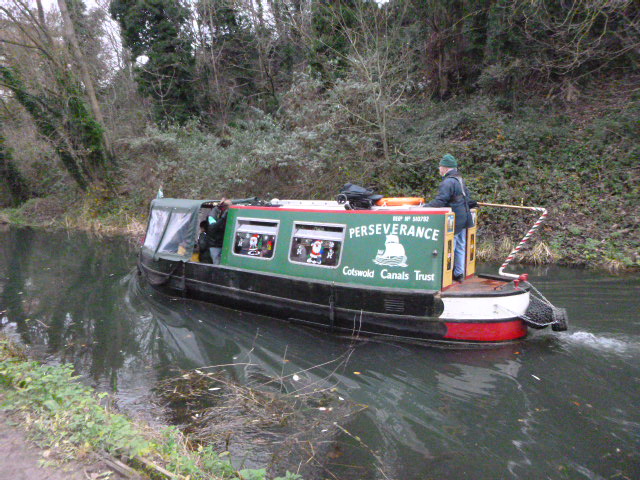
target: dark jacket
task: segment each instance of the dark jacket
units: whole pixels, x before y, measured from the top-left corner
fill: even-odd
[[[223,244],[223,240],[226,226],[227,219],[227,215],[228,211],[226,209],[218,219],[216,223],[209,225],[207,232],[207,239],[209,248],[221,248]]]
[[[199,253],[202,253],[210,248],[209,245],[208,236],[206,232],[202,232],[199,234],[198,241],[198,249]]]
[[[212,261],[209,249],[210,248],[208,238],[207,232],[201,232],[198,238],[198,246],[197,244],[199,254],[200,262],[203,263],[212,263]]]
[[[446,173],[439,187],[439,191],[435,199],[428,203],[426,206],[431,207],[450,207],[455,214],[456,221],[455,224],[455,235],[464,229],[473,226],[473,221],[469,209],[476,206],[478,202],[472,201],[468,188],[464,185],[464,196],[463,193],[461,183],[462,178],[457,170],[453,169]]]

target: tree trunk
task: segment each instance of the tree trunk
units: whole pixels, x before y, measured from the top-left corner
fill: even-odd
[[[5,144],[5,139],[1,131],[2,123],[0,119],[0,178],[4,179],[13,200],[14,205],[18,205],[26,201],[29,197],[30,193],[26,181],[14,163],[12,157],[11,152]]]
[[[279,37],[281,40],[283,37],[283,21],[281,7],[278,0],[269,0],[268,4],[274,18],[275,27]]]
[[[41,28],[44,30],[46,27],[46,23],[45,18],[44,11],[41,0],[36,0],[38,15],[39,20],[41,25]]]
[[[104,128],[105,123],[95,92],[88,68],[79,45],[72,20],[67,7],[66,0],[57,0],[63,19],[64,29],[64,36],[70,46],[72,55],[80,70],[81,77],[88,97],[91,110],[96,121]],[[106,151],[107,151],[110,157],[112,155],[111,144],[104,129],[102,135]]]

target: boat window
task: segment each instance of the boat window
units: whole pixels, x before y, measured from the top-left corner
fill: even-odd
[[[195,240],[189,235],[190,231],[190,224],[192,217],[190,212],[174,212],[172,214],[159,248],[159,251],[165,253],[175,253],[179,255],[191,255],[191,250]]]
[[[238,218],[235,231],[233,253],[236,255],[247,256],[262,259],[269,259],[273,258],[278,231],[279,222],[266,220]]]
[[[345,227],[341,225],[313,224],[304,223],[295,223],[292,238],[291,248],[289,254],[289,261],[296,263],[301,263],[314,266],[335,267],[339,266],[344,237]]]
[[[455,229],[455,216],[453,215],[447,215],[446,219],[447,225],[447,233],[453,233]]]
[[[169,211],[165,210],[154,209],[151,213],[151,217],[149,223],[146,236],[143,246],[155,251],[157,245],[162,235],[167,220],[169,216]]]

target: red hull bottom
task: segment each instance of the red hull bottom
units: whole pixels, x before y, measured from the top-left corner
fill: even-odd
[[[452,340],[472,341],[495,342],[514,340],[527,336],[527,327],[523,320],[512,320],[514,321],[500,322],[474,323],[456,322],[446,322],[447,332],[444,338]]]

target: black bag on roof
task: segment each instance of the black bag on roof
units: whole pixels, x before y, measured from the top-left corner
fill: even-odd
[[[345,209],[370,209],[379,200],[384,197],[381,195],[375,194],[373,190],[369,189],[350,183],[346,183],[343,187],[340,193],[336,198],[337,202],[345,205]]]

